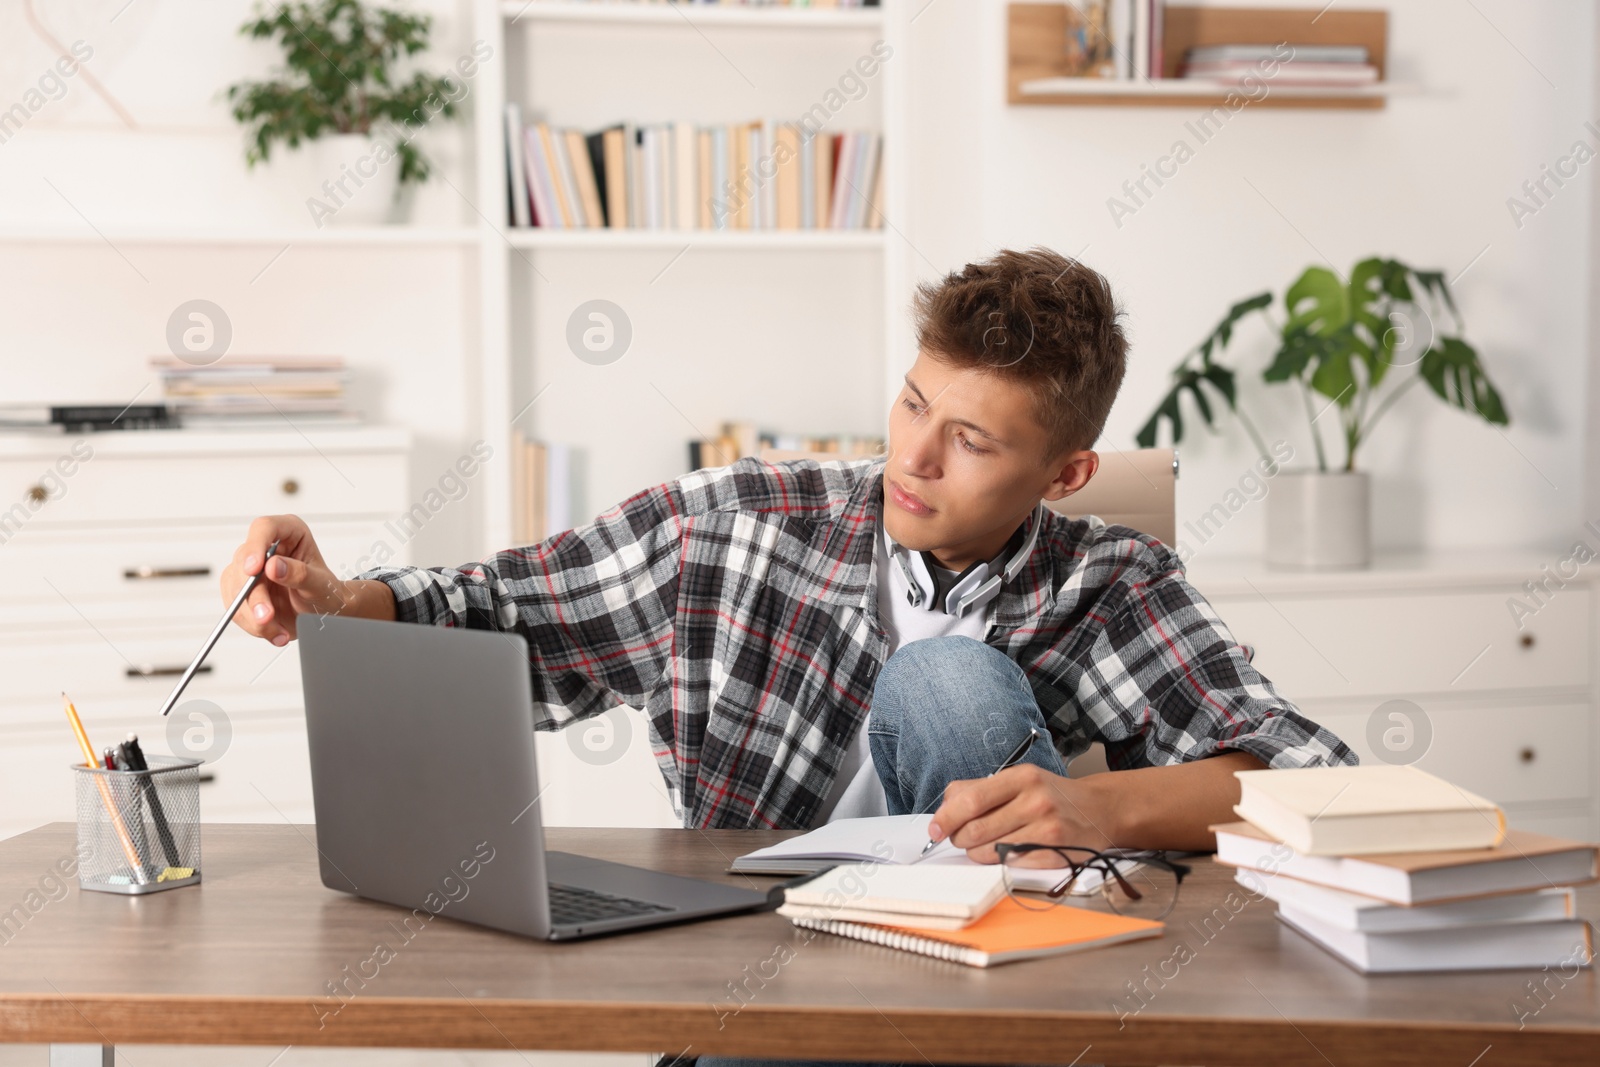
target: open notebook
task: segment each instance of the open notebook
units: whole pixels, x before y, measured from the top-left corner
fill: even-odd
[[[932,814],[923,814],[835,820],[810,832],[738,857],[729,868],[732,873],[761,874],[810,874],[837,864],[857,862],[928,865],[979,866],[946,840],[922,858],[922,851],[927,842]],[[1057,886],[1067,876],[1062,869],[1013,870],[1013,884],[1022,889],[1045,891]],[[1072,894],[1081,895],[1098,891],[1103,879],[1097,871],[1087,871],[1074,883]],[[1126,873],[1138,867],[1136,861],[1119,861],[1119,869]]]

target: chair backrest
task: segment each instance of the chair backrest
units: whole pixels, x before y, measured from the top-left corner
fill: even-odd
[[[1101,452],[1099,469],[1090,483],[1073,495],[1049,505],[1054,511],[1072,518],[1093,514],[1107,522],[1126,526],[1159,539],[1169,546],[1175,546],[1175,483],[1178,465],[1175,449],[1152,448],[1125,452]],[[771,450],[762,450],[761,457],[774,462],[795,459],[823,460],[865,458],[835,453]]]
[[[1170,448],[1152,448],[1132,451],[1101,453],[1098,472],[1083,489],[1048,506],[1059,513],[1075,519],[1092,513],[1107,522],[1126,526],[1159,539],[1170,547],[1175,547],[1175,483],[1178,466],[1176,451]]]

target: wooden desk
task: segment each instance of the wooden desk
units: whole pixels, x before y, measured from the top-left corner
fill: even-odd
[[[404,940],[397,930],[403,911],[330,892],[319,884],[311,827],[206,825],[203,885],[139,898],[52,890],[46,874],[73,849],[73,827],[54,824],[0,844],[0,1041],[108,1045],[127,1043],[266,1044],[652,1051],[917,1062],[1166,1064],[1536,1065],[1595,1062],[1600,1052],[1600,991],[1592,968],[1568,978],[1532,971],[1363,978],[1277,922],[1271,902],[1229,897],[1231,874],[1206,860],[1197,862],[1164,938],[981,971],[820,934],[810,939],[770,912],[557,946],[436,919]],[[784,834],[667,830],[551,830],[551,846],[717,879],[730,858]],[[1580,890],[1581,914],[1600,916],[1600,890]],[[1529,994],[1529,981],[1544,982],[1544,1007]],[[328,993],[339,979],[349,981],[343,1000]],[[1537,1012],[1518,1027],[1516,1005]]]

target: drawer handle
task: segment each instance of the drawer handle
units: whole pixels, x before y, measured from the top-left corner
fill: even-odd
[[[1524,747],[1519,752],[1519,760],[1525,764],[1531,764],[1536,759],[1536,751],[1531,747]]]
[[[144,678],[174,676],[183,674],[187,669],[187,665],[163,666],[143,665],[145,666],[130,666],[126,668],[126,676],[132,678]],[[197,668],[195,674],[201,674],[210,673],[214,667],[209,664],[203,664]]]
[[[207,770],[199,772],[197,778],[198,784],[205,785],[215,783],[217,777],[215,771]]]
[[[47,490],[42,485],[36,484],[28,488],[25,495],[29,502],[36,504],[42,504],[48,500],[49,495]]]
[[[1519,642],[1522,648],[1530,648],[1534,646],[1535,642],[1534,634],[1526,633],[1521,635]]]
[[[300,487],[298,481],[293,478],[286,478],[281,485],[282,492],[286,495],[296,495]]]
[[[163,579],[191,577],[206,577],[212,573],[209,565],[178,567],[153,567],[149,565],[140,565],[136,567],[126,568],[123,573],[125,580],[136,580]]]

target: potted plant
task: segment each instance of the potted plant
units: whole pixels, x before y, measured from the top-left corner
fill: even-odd
[[[1308,267],[1284,293],[1282,325],[1272,318],[1273,293],[1264,292],[1235,304],[1212,332],[1184,357],[1173,370],[1173,385],[1135,437],[1141,448],[1154,446],[1161,423],[1169,423],[1174,446],[1183,438],[1182,398],[1187,394],[1206,426],[1215,428],[1214,403],[1219,402],[1236,415],[1263,458],[1263,469],[1276,474],[1267,507],[1268,564],[1306,569],[1364,567],[1369,560],[1368,477],[1356,467],[1357,454],[1385,414],[1420,380],[1443,401],[1501,427],[1509,424],[1508,414],[1475,349],[1463,339],[1464,325],[1442,271],[1418,271],[1396,260],[1373,257],[1357,262],[1346,281],[1324,267]],[[1237,403],[1235,370],[1218,361],[1241,321],[1254,312],[1266,316],[1278,335],[1278,349],[1262,374],[1263,381],[1298,392],[1317,460],[1316,469],[1278,473],[1258,428]],[[1343,460],[1331,462],[1318,424],[1328,410],[1337,410]],[[1441,328],[1446,311],[1452,333]]]
[[[404,79],[395,70],[397,60],[427,48],[432,18],[386,8],[369,8],[358,0],[301,0],[264,9],[240,28],[241,34],[258,39],[278,39],[285,65],[270,81],[236,83],[226,90],[234,118],[249,129],[250,144],[245,157],[249,166],[268,160],[275,145],[298,148],[304,140],[315,147],[314,171],[320,184],[306,201],[308,211],[319,228],[329,221],[369,225],[389,220],[400,186],[428,178],[429,163],[411,139],[434,117],[453,117],[461,91],[448,78],[417,72]]]

